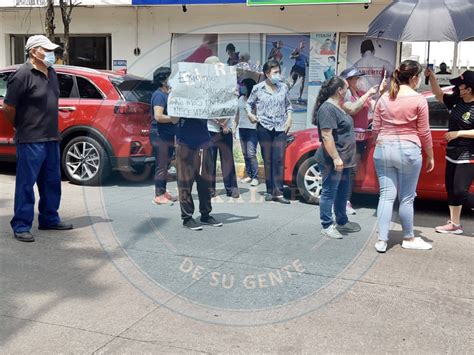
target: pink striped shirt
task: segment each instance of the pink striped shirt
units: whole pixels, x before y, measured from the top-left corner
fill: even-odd
[[[379,100],[376,105],[373,120],[373,131],[378,135],[378,139],[385,140],[403,140],[413,142],[424,149],[428,149],[433,147],[432,138],[429,123],[429,113],[427,101],[421,94],[413,95],[398,96],[395,100],[391,100],[386,92]]]

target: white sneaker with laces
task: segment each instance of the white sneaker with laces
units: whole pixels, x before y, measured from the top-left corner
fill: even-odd
[[[342,239],[343,237],[338,230],[337,230],[335,225],[333,224],[329,226],[329,227],[321,229],[321,234],[324,236],[335,239]]]
[[[347,201],[346,206],[346,214],[349,215],[355,215],[356,213],[356,212],[352,205],[350,201]]]
[[[253,186],[258,186],[259,184],[259,183],[258,179],[255,178],[251,180],[250,185]]]
[[[249,177],[246,177],[242,179],[239,181],[242,183],[249,183],[253,180]]]
[[[375,244],[375,248],[377,252],[381,253],[385,253],[387,248],[387,242],[382,240],[378,240]]]
[[[430,250],[432,249],[432,245],[426,242],[420,237],[416,237],[411,240],[403,240],[401,247],[405,249],[426,250]]]

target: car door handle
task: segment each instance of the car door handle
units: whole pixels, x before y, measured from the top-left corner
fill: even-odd
[[[72,106],[61,106],[60,108],[59,106],[59,111],[64,112],[72,112],[76,110],[76,107]]]

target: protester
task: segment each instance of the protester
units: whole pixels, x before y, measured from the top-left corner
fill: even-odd
[[[462,205],[466,203],[470,208],[474,208],[474,195],[468,192],[474,180],[474,71],[467,70],[460,76],[451,80],[450,83],[456,87],[453,90],[453,94],[445,94],[438,84],[435,76],[431,70],[427,69],[424,74],[429,76],[432,90],[438,101],[445,104],[448,108],[450,113],[449,118],[448,133],[445,134],[445,138],[448,143],[446,149],[446,161],[445,184],[448,195],[448,202],[450,213],[450,220],[444,225],[436,227],[436,232],[443,233],[462,234],[463,230],[460,219],[461,215]]]
[[[74,227],[70,224],[62,223],[58,213],[61,197],[60,146],[60,134],[58,128],[58,111],[59,85],[57,75],[52,66],[56,60],[54,50],[59,47],[43,35],[30,36],[25,46],[29,59],[9,78],[6,96],[3,105],[4,117],[15,127],[16,160],[16,176],[14,214],[11,225],[16,239],[23,242],[34,242],[34,237],[31,233],[35,204],[34,185],[37,184],[40,198],[39,203],[39,214],[38,218],[40,230],[68,230]]]
[[[217,195],[216,188],[216,174],[217,152],[219,152],[221,167],[227,197],[239,198],[240,194],[238,188],[235,168],[235,164],[233,156],[233,135],[232,130],[233,124],[232,119],[217,120],[215,119],[208,119],[208,128],[211,138],[211,144],[210,148],[212,153],[211,166],[211,197],[215,197]],[[205,64],[222,64],[217,56],[212,56],[205,60]]]
[[[153,148],[153,154],[155,157],[155,172],[154,176],[155,190],[155,196],[152,202],[157,205],[166,204],[172,205],[176,201],[176,197],[172,196],[166,189],[168,174],[168,169],[173,156],[175,141],[177,119],[168,116],[167,111],[167,103],[170,87],[168,80],[171,73],[171,69],[167,67],[161,67],[154,71],[153,82],[159,87],[153,94],[151,100],[151,113],[150,142]]]
[[[212,210],[211,199],[212,165],[212,150],[210,149],[211,139],[207,126],[207,120],[194,118],[179,118],[178,127],[176,138],[176,149],[177,183],[181,213],[181,217],[183,221],[183,226],[195,231],[202,230],[202,224],[219,227],[223,224],[210,215]],[[201,214],[200,220],[201,224],[194,220],[193,215],[195,209],[192,194],[193,183],[196,182],[199,201],[199,210]]]
[[[417,61],[405,60],[393,73],[390,86],[390,92],[383,95],[376,104],[374,115],[373,130],[377,140],[374,156],[374,162],[380,188],[380,196],[377,210],[378,240],[375,245],[375,249],[382,253],[386,251],[389,231],[393,210],[394,202],[398,195],[399,205],[399,212],[403,233],[402,248],[410,249],[427,250],[431,249],[432,245],[426,242],[420,237],[415,237],[413,229],[413,205],[416,194],[416,189],[422,165],[422,158],[421,147],[426,152],[426,171],[431,172],[434,168],[433,145],[429,124],[428,105],[425,97],[415,91],[420,85],[422,67]]]
[[[259,143],[261,147],[264,164],[266,187],[265,201],[277,201],[286,204],[291,203],[283,195],[283,167],[287,133],[290,129],[292,124],[292,108],[288,91],[288,86],[281,82],[281,69],[280,65],[277,61],[271,60],[264,64],[263,69],[266,80],[254,86],[254,87],[247,101],[246,109],[249,120],[253,123],[257,123],[257,135]]]
[[[350,185],[350,173],[355,164],[356,145],[352,119],[344,110],[342,106],[344,98],[348,89],[348,83],[340,76],[335,76],[323,83],[318,95],[313,116],[313,123],[317,124],[321,145],[317,150],[315,155],[322,177],[322,189],[320,199],[320,218],[322,226],[321,235],[337,239],[342,239],[341,233],[359,232],[361,228],[357,223],[348,221],[346,206]],[[332,213],[333,208],[336,219],[336,226],[334,223]]]
[[[354,215],[356,212],[351,204],[352,188],[362,155],[365,151],[367,147],[367,140],[365,136],[369,123],[369,113],[373,108],[375,104],[375,100],[372,99],[377,92],[378,86],[375,86],[369,89],[365,94],[358,90],[357,84],[360,77],[366,75],[354,67],[346,68],[341,74],[341,77],[347,81],[349,88],[344,101],[343,107],[346,112],[352,116],[353,120],[354,130],[360,132],[360,139],[356,133],[356,151],[355,166],[352,170],[351,175],[351,184],[346,209],[347,214]]]
[[[242,81],[242,85],[240,88],[240,95],[238,103],[238,109],[235,120],[235,131],[238,127],[242,152],[244,157],[246,172],[247,176],[240,181],[243,183],[250,183],[251,186],[256,186],[259,184],[258,177],[258,169],[257,150],[258,140],[256,128],[256,124],[251,122],[248,117],[246,110],[246,106],[248,98],[256,83],[253,79],[247,78]]]

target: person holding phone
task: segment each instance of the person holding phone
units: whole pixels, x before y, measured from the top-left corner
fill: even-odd
[[[356,144],[352,117],[348,115],[342,106],[343,100],[349,88],[347,82],[342,77],[336,76],[323,83],[318,96],[313,114],[313,121],[317,126],[321,144],[316,152],[315,157],[322,175],[322,190],[320,198],[320,218],[322,226],[321,234],[327,237],[337,239],[343,238],[341,233],[357,232],[361,230],[360,224],[348,221],[346,210],[346,205],[350,187],[350,176],[352,169],[355,165]],[[337,224],[334,224],[332,213],[333,206]]]
[[[432,246],[419,237],[415,237],[413,227],[414,210],[413,205],[416,194],[416,189],[422,165],[422,148],[426,154],[426,171],[431,172],[434,168],[433,145],[429,123],[427,100],[415,90],[420,86],[422,67],[417,61],[406,60],[393,72],[390,88],[390,92],[383,95],[376,104],[373,121],[373,129],[376,145],[373,158],[380,188],[380,196],[377,210],[378,240],[375,244],[375,249],[382,254],[386,251],[393,211],[393,204],[398,195],[399,203],[399,212],[403,233],[402,249],[430,250]]]
[[[428,67],[424,73],[430,80],[432,92],[434,93],[437,100],[447,106],[449,113],[449,119],[448,132],[444,135],[447,142],[446,153],[446,161],[445,184],[448,195],[448,201],[450,214],[450,218],[446,224],[435,228],[436,232],[448,234],[463,234],[463,228],[460,220],[463,203],[469,205],[469,207],[474,208],[474,195],[469,192],[471,185],[474,180],[474,71],[468,70],[458,77],[450,80],[450,83],[455,86],[452,94],[445,94],[440,87],[432,70]]]

